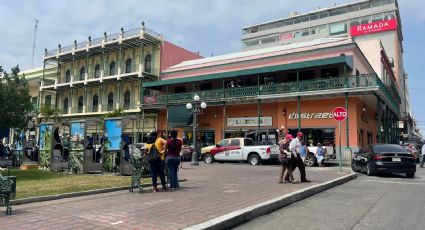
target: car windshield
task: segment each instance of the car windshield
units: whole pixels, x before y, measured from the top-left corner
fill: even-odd
[[[405,148],[402,147],[398,145],[375,145],[374,147],[373,145],[373,150],[375,153],[390,152],[406,152]]]

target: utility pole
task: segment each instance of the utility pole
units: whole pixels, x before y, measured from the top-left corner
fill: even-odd
[[[35,19],[34,33],[33,40],[32,53],[31,68],[35,67],[34,66],[34,59],[36,44],[36,37],[38,25],[38,21],[39,23],[38,19]]]

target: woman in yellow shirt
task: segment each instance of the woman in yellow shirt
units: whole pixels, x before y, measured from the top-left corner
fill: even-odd
[[[153,145],[154,144],[156,148],[159,158],[158,160],[149,162],[150,166],[151,174],[152,178],[153,192],[158,192],[157,183],[157,178],[159,174],[163,190],[167,190],[165,178],[165,146],[166,142],[163,138],[159,137],[159,139],[156,131],[154,131],[149,134],[148,142],[145,149],[145,154],[148,156]]]

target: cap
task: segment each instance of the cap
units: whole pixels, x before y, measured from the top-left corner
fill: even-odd
[[[297,135],[297,137],[303,137],[303,133],[302,132],[298,132]]]
[[[288,134],[284,137],[288,140],[292,140],[293,138],[294,137],[290,134]]]

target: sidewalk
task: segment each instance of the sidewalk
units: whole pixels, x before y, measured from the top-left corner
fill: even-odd
[[[210,165],[202,164],[195,167],[185,163],[186,168],[180,171],[179,178],[188,180],[181,183],[180,191],[173,191],[154,193],[148,187],[142,195],[136,192],[121,191],[28,204],[13,206],[12,216],[5,216],[0,212],[0,228],[5,229],[138,229],[181,229],[200,224],[215,218],[292,193],[330,181],[347,175],[338,174],[339,167],[319,168],[307,168],[307,176],[311,183],[291,184],[278,184],[279,165],[252,166],[245,164],[235,164],[229,163],[223,164],[215,163]],[[297,170],[295,176],[299,181],[299,174]],[[351,170],[344,168],[348,174]],[[312,192],[309,188],[307,196]],[[2,207],[1,212],[5,212]]]

